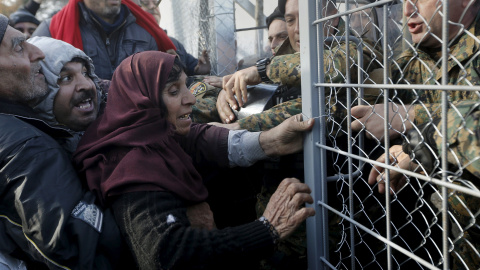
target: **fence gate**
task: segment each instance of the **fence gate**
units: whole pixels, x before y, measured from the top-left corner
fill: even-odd
[[[480,22],[475,33],[470,26],[455,22],[448,23],[447,16],[458,12],[457,0],[307,0],[299,0],[301,40],[301,61],[303,110],[304,118],[317,118],[314,130],[307,137],[305,143],[305,182],[312,188],[317,216],[307,219],[309,269],[478,269],[480,265],[480,195],[479,126],[479,74]],[[419,46],[423,41],[412,42],[409,32],[409,23],[414,21],[428,24],[434,21],[421,16],[418,5],[435,2],[433,10],[428,11],[442,24],[440,33],[428,29],[429,38],[435,38],[441,46],[437,48]],[[364,117],[353,117],[350,109],[361,104],[368,112]],[[453,39],[447,35],[451,29],[459,29]],[[466,9],[478,8],[476,2],[472,0]],[[462,51],[462,42],[466,42],[470,49]],[[461,19],[468,17],[468,12],[462,12]],[[383,185],[386,191],[378,192]],[[479,21],[478,15],[472,26]],[[391,158],[378,159],[383,155]],[[429,63],[425,57],[434,59]],[[410,12],[402,12],[406,7]],[[358,118],[363,122],[354,122]]]

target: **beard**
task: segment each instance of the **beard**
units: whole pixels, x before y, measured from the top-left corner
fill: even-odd
[[[114,6],[112,7],[105,7],[102,13],[103,13],[103,17],[108,17],[113,18],[117,16],[119,14],[121,10],[121,6]]]
[[[24,87],[23,91],[18,91],[21,100],[27,101],[25,102],[30,105],[35,105],[47,95],[49,91],[44,77],[43,76],[37,77],[36,75],[40,69],[40,65],[37,61],[37,63],[31,65],[31,69],[28,80],[26,80],[26,85]]]

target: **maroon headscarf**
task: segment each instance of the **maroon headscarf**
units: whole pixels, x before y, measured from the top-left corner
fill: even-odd
[[[114,73],[109,90],[107,104],[104,112],[86,131],[74,155],[74,161],[81,173],[85,176],[90,190],[94,191],[103,204],[112,196],[135,191],[168,191],[192,203],[204,201],[208,194],[200,176],[194,167],[190,156],[185,153],[175,138],[174,133],[174,126],[168,122],[160,107],[162,103],[162,93],[173,65],[175,56],[157,51],[147,51],[135,54],[127,58],[119,65]]]

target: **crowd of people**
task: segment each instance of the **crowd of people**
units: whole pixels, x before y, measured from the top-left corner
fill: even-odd
[[[266,21],[272,57],[257,60],[256,65],[223,77],[194,75],[211,75],[209,53],[204,49],[197,58],[187,52],[182,44],[159,27],[161,16],[158,0],[72,0],[52,17],[41,22],[35,17],[42,0],[31,0],[16,12],[0,16],[0,264],[7,269],[308,269],[305,219],[315,214],[310,188],[303,181],[303,138],[312,128],[324,128],[335,140],[335,147],[347,147],[346,128],[365,133],[369,141],[381,140],[385,134],[383,94],[379,89],[366,89],[364,94],[348,96],[346,88],[326,88],[327,125],[322,127],[313,119],[302,119],[300,48],[299,0],[278,0],[278,5]],[[325,83],[383,83],[383,69],[391,70],[391,83],[436,85],[445,79],[449,85],[470,86],[480,84],[480,0],[449,0],[449,47],[448,74],[442,73],[442,0],[402,0],[403,12],[412,43],[389,67],[384,67],[381,42],[347,28],[339,13],[336,0],[322,0],[322,16],[331,18],[324,22],[323,35],[329,37],[352,35],[360,39],[362,60],[358,59],[358,43],[332,40],[323,43],[324,53],[318,61],[323,61]],[[398,90],[389,101],[390,162],[397,167],[435,177],[443,175],[440,154],[447,152],[451,183],[478,191],[480,174],[478,91],[449,91],[447,134],[442,134],[442,90]],[[447,204],[450,215],[451,261],[448,269],[476,269],[480,263],[480,197],[451,189]],[[262,167],[255,192],[254,219],[247,215],[238,222],[225,221],[211,197],[217,192],[208,181],[247,183],[236,173],[235,166],[247,171],[258,165]],[[248,101],[248,86],[261,83],[278,85],[271,109],[236,120],[236,112]],[[368,182],[379,194],[400,192],[409,181],[404,174],[392,171],[387,192],[384,167],[367,165]],[[331,215],[329,221],[333,224],[328,240],[334,243],[338,216]],[[365,103],[347,111],[346,103],[361,98]],[[377,161],[385,162],[387,157],[379,154]],[[443,137],[448,141],[448,149],[443,149]],[[346,118],[352,116],[352,124],[348,127]],[[236,190],[222,190],[227,194]]]

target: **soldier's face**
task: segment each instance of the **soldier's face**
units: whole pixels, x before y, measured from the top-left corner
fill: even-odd
[[[268,29],[268,38],[270,45],[272,53],[273,54],[275,54],[275,48],[281,44],[282,44],[285,39],[287,39],[288,35],[286,24],[283,20],[278,19],[274,19],[271,23]]]
[[[107,22],[112,23],[117,15],[120,13],[121,9],[121,0],[84,0],[84,5],[98,16]]]
[[[407,18],[408,29],[411,34],[413,42],[419,44],[423,47],[429,47],[431,48],[440,47],[442,43],[442,17],[443,1],[447,0],[404,0],[404,14]],[[449,20],[455,23],[459,22],[462,14],[467,6],[472,0],[449,0]],[[449,28],[449,40],[453,38],[458,34],[459,28],[457,25],[450,23]]]
[[[285,7],[285,19],[287,26],[287,30],[290,43],[293,49],[298,52],[300,51],[300,42],[299,19],[299,15],[298,0],[287,0]]]

